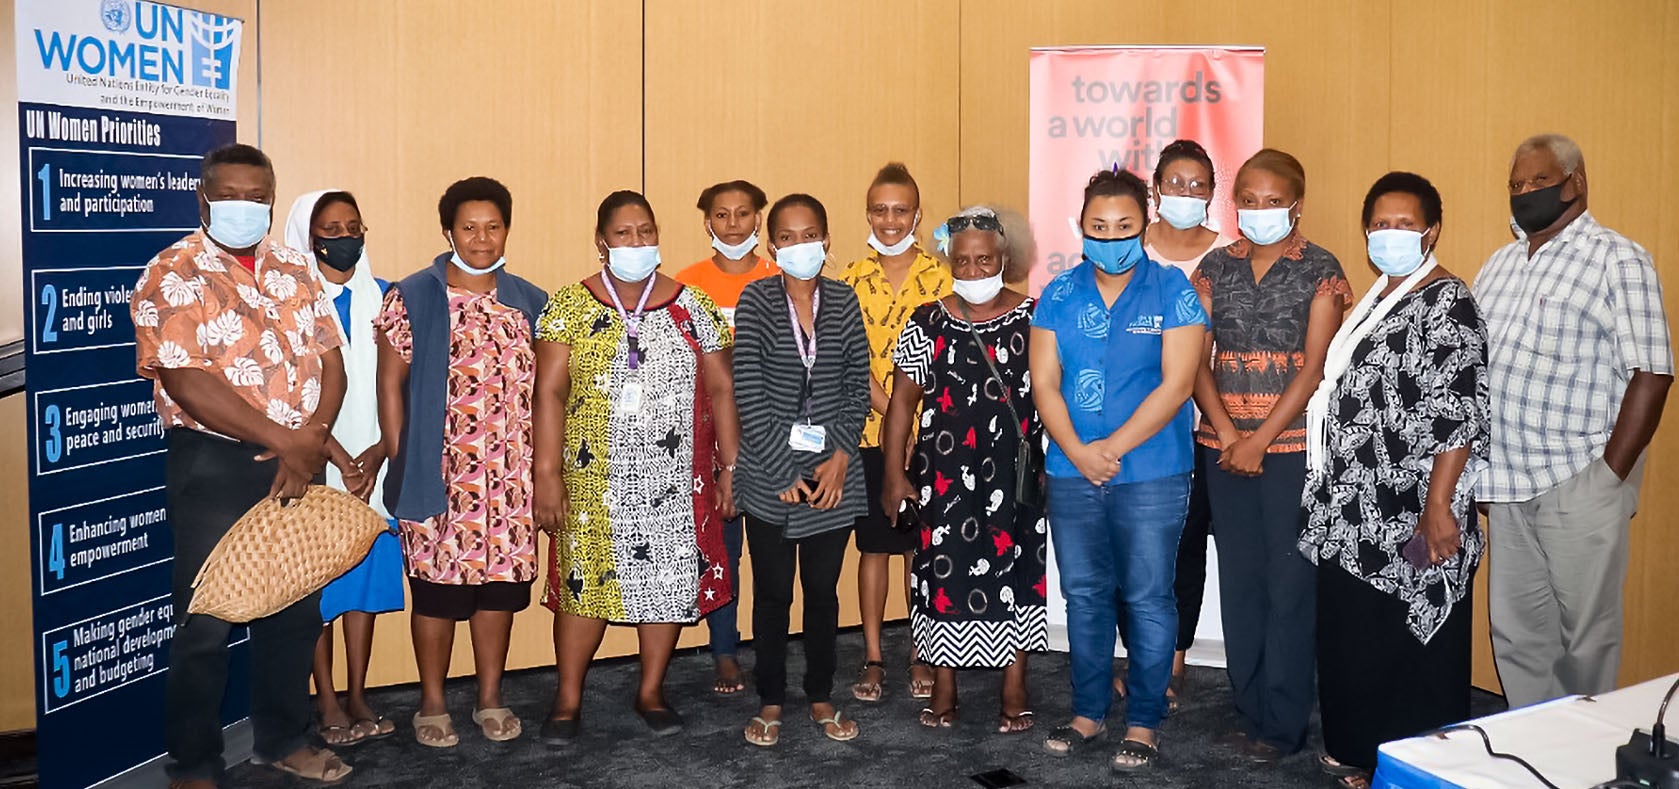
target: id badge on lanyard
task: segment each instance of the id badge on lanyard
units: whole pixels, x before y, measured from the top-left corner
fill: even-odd
[[[815,324],[820,302],[820,285],[812,297],[812,329],[807,350],[805,340],[791,296],[788,296],[788,309],[793,336],[805,373],[800,391],[800,405],[801,415],[791,426],[788,446],[796,452],[822,452],[826,446],[826,431],[825,426],[811,424],[811,381],[817,350]]]
[[[633,313],[626,310],[608,271],[603,270],[601,277],[602,283],[625,326],[627,353],[626,357],[627,379],[621,388],[615,406],[620,413],[628,415],[639,415],[643,407],[644,394],[641,382],[641,364],[643,355],[639,337],[639,333],[648,301],[656,284],[655,280],[646,282]]]

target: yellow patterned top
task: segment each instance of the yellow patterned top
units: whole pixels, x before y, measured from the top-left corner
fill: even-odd
[[[881,383],[887,394],[891,395],[894,369],[893,354],[900,334],[913,311],[923,304],[939,299],[952,292],[952,276],[948,268],[927,253],[920,250],[912,263],[901,287],[894,293],[877,254],[850,263],[839,278],[856,291],[871,351],[870,372],[873,379]],[[879,447],[883,415],[871,409],[862,436],[862,446],[868,448]]]

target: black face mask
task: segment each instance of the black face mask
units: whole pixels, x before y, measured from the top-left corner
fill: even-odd
[[[1510,201],[1511,214],[1518,226],[1526,233],[1531,234],[1544,230],[1552,225],[1567,211],[1574,201],[1563,201],[1560,196],[1566,181],[1550,187],[1511,196]]]
[[[313,247],[317,258],[328,266],[340,272],[349,271],[358,263],[364,249],[365,239],[359,236],[345,236],[333,238],[323,238],[317,237],[313,239]]]

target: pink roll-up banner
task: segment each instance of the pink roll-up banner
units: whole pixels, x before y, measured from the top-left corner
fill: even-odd
[[[1030,278],[1031,293],[1037,294],[1051,279],[1081,262],[1080,210],[1084,185],[1095,172],[1117,166],[1131,171],[1150,183],[1161,150],[1176,139],[1194,139],[1207,150],[1214,164],[1216,188],[1207,224],[1227,236],[1237,236],[1232,193],[1235,172],[1248,157],[1263,147],[1264,49],[1250,46],[1105,46],[1033,49],[1030,54],[1029,214],[1038,254]],[[1223,634],[1215,547],[1209,544],[1203,606],[1188,660],[1199,665],[1224,666]],[[1048,606],[1052,646],[1066,649],[1066,611],[1051,550],[1049,561]]]
[[[1242,162],[1263,146],[1264,48],[1228,46],[1115,47],[1038,48],[1030,51],[1029,214],[1039,254],[1030,279],[1034,295],[1056,275],[1080,262],[1079,212],[1083,186],[1096,171],[1120,166],[1150,181],[1161,150],[1177,138],[1193,139],[1203,145],[1213,160],[1218,188],[1209,213],[1209,225],[1235,236],[1235,218],[1229,186]]]

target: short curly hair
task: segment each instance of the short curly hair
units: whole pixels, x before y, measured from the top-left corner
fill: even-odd
[[[1411,172],[1396,171],[1380,176],[1370,188],[1363,202],[1361,224],[1367,228],[1372,218],[1375,203],[1383,196],[1393,193],[1410,194],[1419,200],[1426,226],[1431,227],[1440,224],[1443,219],[1443,202],[1439,190],[1424,177]]]
[[[492,202],[500,212],[503,225],[510,228],[512,217],[512,199],[509,190],[497,180],[481,176],[474,176],[457,181],[450,185],[440,198],[438,208],[441,227],[445,230],[452,229],[460,208],[464,203],[476,201]]]

